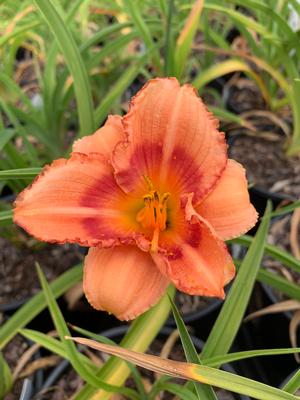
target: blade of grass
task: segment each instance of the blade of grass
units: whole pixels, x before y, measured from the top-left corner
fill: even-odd
[[[93,107],[90,84],[87,72],[83,61],[74,39],[69,29],[61,17],[52,4],[51,0],[35,0],[35,3],[43,16],[56,39],[59,46],[64,56],[65,61],[69,68],[73,78],[78,110],[80,125],[81,136],[91,134],[95,129],[93,114]]]
[[[287,279],[283,277],[265,269],[261,268],[258,273],[257,278],[258,281],[262,283],[266,284],[293,299],[300,301],[300,296],[299,285],[293,282],[291,282]]]
[[[61,357],[70,361],[69,356],[62,342],[48,335],[38,331],[30,329],[19,329],[18,332],[23,336],[29,340],[38,344],[43,347],[49,351],[58,355]],[[90,370],[95,372],[98,368],[90,359],[81,353],[78,353],[78,357],[82,363],[86,365]]]
[[[41,172],[42,168],[22,168],[20,169],[15,169],[0,171],[0,180],[13,179],[22,179],[33,178]]]
[[[0,329],[0,349],[2,349],[16,334],[19,329],[25,326],[39,314],[47,305],[44,293],[43,292],[39,292],[30,299],[3,324]],[[64,273],[56,279],[50,284],[53,294],[57,298],[82,279],[82,265],[80,264],[75,266]]]
[[[230,59],[211,66],[205,70],[200,73],[195,79],[192,84],[199,90],[203,88],[206,84],[213,80],[223,76],[229,73],[240,71],[244,72],[250,76],[254,80],[261,91],[264,98],[269,102],[269,95],[263,82],[259,75],[252,70],[245,62],[235,59]]]
[[[9,129],[10,128],[6,129],[2,129],[0,132],[0,150],[2,150],[5,145],[13,138],[16,133],[14,129]]]
[[[0,224],[2,227],[2,224],[7,224],[5,223],[10,222],[12,223],[13,214],[12,210],[9,210],[5,211],[1,211],[0,214]]]
[[[11,108],[11,107],[0,98],[0,106],[7,116],[13,125],[17,133],[22,137],[24,144],[25,147],[28,154],[28,157],[32,163],[33,164],[38,165],[38,158],[36,150],[32,144],[28,139],[28,135]]]
[[[37,111],[36,110],[33,105],[29,98],[23,91],[20,87],[20,86],[16,84],[14,80],[13,80],[7,75],[3,73],[0,73],[0,82],[2,82],[5,86],[8,91],[8,92],[11,97],[14,96],[14,102],[16,99],[20,99],[25,106],[26,104],[26,106],[30,112],[34,113]]]
[[[98,126],[100,126],[106,118],[109,111],[116,99],[121,96],[121,95],[131,83],[139,73],[142,67],[146,62],[149,56],[145,55],[137,62],[129,67],[125,71],[113,86],[105,97],[95,111],[95,120]]]
[[[179,80],[181,76],[188,57],[191,50],[192,43],[197,30],[198,24],[204,4],[204,0],[196,0],[190,12],[183,29],[182,29],[176,43],[175,56],[175,75]]]
[[[202,364],[201,360],[196,350],[187,330],[183,320],[182,319],[174,302],[170,299],[173,314],[180,337],[187,361],[192,362],[198,364]],[[198,383],[194,383],[196,393],[199,400],[217,400],[216,393],[215,395],[214,391],[211,386]]]
[[[300,348],[282,348],[280,349],[267,349],[253,350],[230,353],[225,355],[212,357],[205,360],[205,365],[212,367],[214,367],[232,362],[246,359],[256,357],[269,356],[282,355],[300,353]]]
[[[266,27],[257,22],[252,18],[232,9],[228,7],[215,4],[210,4],[206,2],[204,6],[207,10],[219,11],[227,15],[235,21],[241,23],[245,26],[254,31],[262,35],[263,37],[273,41],[274,45],[276,44],[280,44],[281,38],[276,35],[272,32],[268,31]]]
[[[153,62],[157,70],[157,75],[160,75],[161,71],[161,63],[159,53],[152,38],[152,34],[144,20],[144,19],[140,12],[139,7],[142,3],[137,3],[132,0],[123,0],[126,7],[132,20],[140,34],[140,35],[143,40],[149,51],[155,49],[152,54],[153,56]]]
[[[219,107],[213,106],[209,106],[208,108],[216,117],[222,121],[227,122],[232,122],[238,125],[245,127],[249,129],[251,128],[251,125],[242,117],[229,111]]]
[[[19,37],[24,37],[24,35],[32,30],[37,27],[41,25],[41,21],[34,21],[27,24],[25,24],[18,28],[16,28],[11,32],[0,37],[0,48],[7,44],[8,43],[13,39],[15,39]]]
[[[274,245],[266,244],[265,247],[265,253],[276,259],[292,269],[297,272],[300,272],[300,260],[298,260],[289,253],[285,251],[280,249]],[[248,247],[252,244],[253,240],[254,239],[250,236],[246,235],[242,236],[242,237],[234,239],[228,241],[228,243],[234,243],[242,245],[246,247]]]
[[[300,94],[300,79],[294,79],[292,83],[292,97],[293,113],[294,119],[293,117],[294,126],[292,138],[291,143],[290,141],[287,153],[287,154],[291,156],[293,155],[300,154],[300,112],[299,108]]]
[[[273,212],[272,212],[270,216],[272,217],[284,215],[289,213],[293,211],[297,208],[300,207],[300,200],[294,202],[293,203],[283,207],[281,207],[277,209]]]
[[[174,4],[174,0],[169,0],[168,3],[168,7],[167,22],[165,31],[165,35],[164,58],[164,75],[167,76],[173,76],[174,74],[174,44],[172,26],[172,19],[174,11],[175,6]]]
[[[300,369],[298,369],[298,370],[290,379],[285,385],[283,388],[284,391],[290,393],[295,393],[300,387]]]
[[[6,394],[10,391],[13,383],[12,374],[10,369],[1,351],[0,353],[0,398],[4,398]]]
[[[162,383],[158,385],[157,386],[156,388],[158,392],[161,391],[165,391],[173,394],[177,397],[175,398],[180,398],[180,400],[196,400],[200,398],[194,395],[194,393],[190,391],[186,388],[178,384],[166,382],[167,383]],[[205,400],[204,396],[201,400]]]

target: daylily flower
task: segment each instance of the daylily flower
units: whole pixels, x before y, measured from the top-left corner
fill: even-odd
[[[14,212],[14,221],[39,240],[60,243],[75,243],[91,247],[85,260],[83,286],[87,299],[96,309],[105,310],[124,320],[132,319],[145,311],[159,300],[171,282],[180,290],[187,294],[224,297],[224,287],[234,276],[236,270],[223,240],[238,236],[250,229],[257,221],[257,214],[249,199],[244,169],[237,162],[227,159],[227,148],[223,134],[218,131],[218,123],[208,111],[194,89],[188,85],[180,86],[175,78],[150,80],[131,101],[129,112],[122,118],[118,116],[109,116],[106,124],[92,135],[84,137],[74,143],[72,156],[68,159],[58,159],[44,169],[29,188],[25,189],[16,200]]]

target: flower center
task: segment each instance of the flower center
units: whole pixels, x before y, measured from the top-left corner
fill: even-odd
[[[148,184],[150,190],[143,198],[145,204],[144,208],[139,211],[136,218],[137,222],[139,222],[143,228],[153,230],[153,237],[151,243],[151,251],[157,252],[158,248],[158,240],[160,232],[166,229],[167,215],[167,201],[171,193],[164,193],[162,196],[157,190],[153,190],[153,186],[150,180],[145,178]]]

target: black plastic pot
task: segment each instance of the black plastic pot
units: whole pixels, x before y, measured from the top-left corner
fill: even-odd
[[[269,189],[258,185],[253,185],[249,190],[251,201],[260,215],[262,216],[265,210],[268,199],[272,202],[274,208],[284,201],[294,201],[290,196],[284,194],[271,192]],[[236,139],[242,136],[242,134],[238,134],[229,137],[227,141],[229,148],[228,152],[230,157],[231,153],[231,149],[234,145]]]
[[[29,300],[31,298],[23,298],[25,299],[16,300],[8,303],[2,304],[0,304],[0,312],[2,312],[11,313],[15,311]]]
[[[28,377],[27,377],[23,380],[22,387],[20,395],[19,400],[32,400],[35,393],[40,390],[44,377],[44,373],[43,369],[38,369],[38,370]],[[40,350],[39,350],[35,352],[31,358],[32,361],[37,360],[41,358],[41,354]],[[34,343],[33,342],[29,340],[25,340],[31,347]]]
[[[261,285],[263,288],[265,292],[267,297],[269,300],[271,304],[275,304],[281,301],[276,293],[273,289],[273,288],[269,286],[266,284],[262,283]],[[271,227],[276,221],[279,221],[288,216],[293,214],[287,214],[289,215],[279,216],[278,216],[272,219],[271,223]],[[287,311],[285,312],[280,313],[286,316],[285,317],[290,321],[293,315],[291,312]]]
[[[19,400],[28,400],[32,399],[33,391],[33,387],[32,382],[30,379],[26,378],[23,383],[22,389]]]
[[[184,319],[185,324],[189,324],[197,322],[208,316],[212,313],[218,310],[221,306],[223,302],[223,300],[216,298],[214,298],[210,304],[203,308],[198,311],[196,311],[188,313],[182,315],[183,321]],[[170,316],[165,324],[169,327],[176,327],[176,324],[174,319],[173,316]]]

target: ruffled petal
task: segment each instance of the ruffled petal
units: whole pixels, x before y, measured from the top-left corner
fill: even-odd
[[[84,271],[83,286],[85,294],[88,300],[93,307],[99,310],[103,310],[113,314],[120,320],[130,320],[135,318],[147,310],[157,302],[164,293],[169,283],[169,279],[162,275],[154,263],[150,255],[133,246],[121,246],[111,249],[91,248],[85,260]]]
[[[107,120],[104,126],[96,131],[94,134],[86,136],[74,142],[73,147],[73,151],[82,153],[86,154],[93,153],[99,153],[103,155],[108,159],[111,159],[112,153],[115,146],[119,141],[124,140],[124,133],[122,123],[122,117],[115,115],[109,115]]]
[[[14,216],[14,221],[28,232],[40,240],[50,242],[74,242],[88,246],[100,245],[107,246],[114,244],[131,242],[135,234],[135,219],[131,220],[127,209],[131,200],[129,196],[125,194],[115,182],[111,166],[98,154],[85,155],[80,153],[74,153],[69,160],[61,159],[55,161],[44,169],[31,186],[24,190],[18,197],[15,203]]]
[[[186,222],[176,234],[171,235],[161,243],[161,248],[159,253],[151,253],[156,264],[163,274],[167,276],[180,291],[193,295],[197,295],[210,296],[224,298],[224,286],[235,276],[235,268],[231,257],[224,242],[220,240],[210,225],[196,213],[189,203],[187,209]]]
[[[217,234],[221,239],[225,240],[239,236],[247,231],[254,226],[257,221],[258,215],[250,200],[247,187],[247,181],[244,168],[238,163],[233,160],[228,160],[226,168],[217,184],[213,190],[196,208],[197,212],[212,225]]]
[[[193,192],[196,203],[206,195],[216,183],[225,168],[227,160],[226,147],[224,134],[217,131],[218,123],[208,111],[194,89],[188,85],[180,86],[175,78],[158,78],[148,82],[138,94],[132,100],[128,114],[123,119],[124,130],[127,135],[127,141],[117,144],[113,157],[113,163],[118,184],[128,193],[134,190],[145,191],[145,176],[151,180],[155,188],[163,192],[179,193],[181,194]]]

